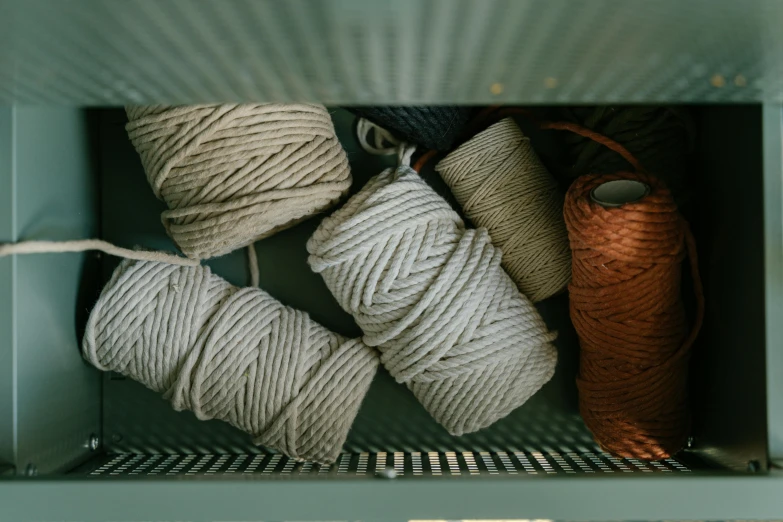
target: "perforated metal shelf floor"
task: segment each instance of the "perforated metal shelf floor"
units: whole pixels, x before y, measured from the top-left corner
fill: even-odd
[[[500,452],[379,452],[345,453],[330,467],[307,462],[298,462],[279,454],[266,453],[229,455],[137,454],[109,454],[93,465],[77,471],[92,476],[139,476],[250,475],[285,475],[293,477],[372,477],[377,475],[403,477],[437,476],[514,475],[532,475],[598,473],[679,473],[692,471],[688,466],[674,458],[653,462],[644,462],[634,459],[618,459],[596,449],[577,448],[564,452],[544,451],[524,452],[520,451]]]

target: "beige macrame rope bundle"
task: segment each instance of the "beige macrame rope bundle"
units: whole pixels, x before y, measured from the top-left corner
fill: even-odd
[[[474,224],[488,229],[494,244],[503,251],[502,265],[521,292],[535,303],[558,293],[566,288],[571,276],[571,256],[568,238],[563,216],[563,198],[554,179],[540,161],[527,138],[511,118],[506,118],[488,128],[462,145],[437,164],[436,169],[447,184],[467,216]]]
[[[165,201],[170,209],[161,215],[166,230],[185,255],[195,259],[205,259],[222,255],[255,242],[332,206],[350,188],[351,176],[346,154],[337,139],[329,113],[323,106],[302,104],[192,105],[188,106],[131,106],[126,108],[129,121],[126,127],[129,137],[140,155],[149,181],[157,197]]]
[[[486,229],[466,230],[459,216],[410,167],[402,166],[373,177],[361,191],[321,224],[307,244],[310,267],[321,275],[341,306],[351,313],[364,332],[364,342],[381,350],[381,361],[398,382],[405,382],[434,418],[455,436],[476,431],[503,417],[522,404],[553,376],[557,353],[551,343],[556,334],[550,333],[534,306],[518,290],[500,266],[501,252],[492,246]]]
[[[253,435],[256,443],[274,448],[295,459],[327,463],[335,461],[378,366],[377,353],[359,340],[347,340],[312,321],[306,313],[286,307],[258,288],[237,288],[210,272],[208,267],[181,267],[155,262],[124,261],[114,273],[90,316],[83,343],[83,356],[99,369],[115,371],[139,381],[151,389],[164,394],[176,410],[192,410],[201,419],[221,419]]]

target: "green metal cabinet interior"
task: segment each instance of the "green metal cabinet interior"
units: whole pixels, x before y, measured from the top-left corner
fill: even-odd
[[[427,416],[409,393],[382,372],[373,384],[339,463],[324,469],[258,451],[247,436],[218,421],[200,423],[187,413],[176,413],[160,398],[134,382],[91,369],[79,356],[79,338],[85,315],[116,260],[87,254],[47,255],[0,259],[0,520],[185,520],[510,519],[609,520],[775,519],[783,517],[783,477],[775,464],[783,453],[783,227],[781,139],[783,83],[780,22],[783,4],[772,0],[659,0],[597,0],[578,4],[565,0],[223,1],[0,0],[0,241],[102,237],[129,247],[172,248],[158,218],[164,204],[154,199],[124,131],[122,111],[76,108],[141,103],[190,103],[220,100],[314,100],[337,105],[347,103],[758,103],[750,106],[706,105],[695,108],[699,129],[692,204],[685,211],[697,237],[709,312],[692,363],[694,444],[675,461],[648,465],[609,459],[594,448],[577,414],[574,383],[578,342],[566,319],[566,296],[542,304],[542,314],[560,331],[558,376],[530,403],[488,430],[460,438],[450,437]],[[318,276],[307,269],[304,242],[318,222],[315,218],[259,244],[263,288],[286,303],[308,311],[318,322],[347,335],[360,334],[349,317],[338,308]],[[358,152],[347,112],[334,111],[334,121],[351,160],[357,186],[389,163]],[[245,284],[246,266],[241,252],[210,262],[216,272],[237,284]],[[402,472],[395,480],[375,479],[376,470],[388,466]],[[427,179],[448,195],[434,175]]]
[[[103,519],[156,520],[414,518],[686,519],[773,518],[783,512],[778,471],[766,468],[779,450],[774,348],[778,325],[768,314],[779,306],[780,234],[780,110],[777,106],[702,106],[694,109],[699,129],[693,201],[684,209],[698,239],[708,306],[706,322],[692,363],[695,444],[675,460],[649,465],[609,458],[596,449],[577,414],[574,381],[578,342],[567,320],[566,295],[541,304],[542,315],[560,332],[558,375],[529,403],[489,429],[463,437],[451,437],[429,418],[407,390],[383,372],[377,377],[355,423],[341,460],[329,469],[292,461],[253,448],[248,436],[219,421],[199,422],[189,413],[174,413],[165,401],[136,383],[91,369],[79,356],[79,330],[92,300],[117,261],[88,254],[46,255],[0,259],[0,337],[0,415],[0,456],[9,474],[0,483],[0,518],[12,520]],[[0,166],[1,240],[102,237],[126,246],[172,247],[158,219],[164,205],[153,197],[136,154],[124,133],[124,111],[13,107],[0,110],[0,145],[6,153]],[[318,276],[308,271],[304,243],[317,225],[317,217],[258,244],[263,288],[284,302],[308,311],[318,322],[347,335],[360,335],[349,316],[340,310]],[[356,188],[393,160],[361,154],[352,134],[352,115],[337,109],[332,117],[352,164]],[[239,252],[209,262],[215,271],[236,284],[246,283],[246,257]],[[399,472],[395,480],[376,479],[376,471],[389,467]],[[424,173],[437,190],[447,193],[435,175]]]
[[[85,263],[86,255],[42,256],[28,259],[0,258],[0,388],[0,464],[12,465],[19,471],[44,474],[69,467],[83,457],[86,442],[92,433],[100,433],[100,378],[76,354],[77,320],[84,317],[77,305],[83,285],[84,272],[92,265]],[[3,242],[25,237],[47,239],[90,237],[98,231],[97,192],[92,170],[85,114],[77,109],[6,108],[0,108],[0,227]]]

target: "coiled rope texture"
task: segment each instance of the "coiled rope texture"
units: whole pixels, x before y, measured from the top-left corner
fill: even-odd
[[[126,127],[129,136],[140,156],[149,181],[157,197],[165,201],[170,209],[162,214],[163,225],[182,252],[190,258],[203,259],[219,256],[248,245],[330,207],[347,191],[351,183],[350,171],[346,155],[338,141],[328,112],[323,106],[299,104],[245,104],[241,105],[159,106],[131,106],[126,109],[129,121]]]
[[[581,351],[578,383],[581,415],[603,449],[621,457],[654,460],[670,457],[684,446],[690,427],[690,418],[687,400],[688,354],[701,325],[704,307],[694,242],[686,223],[679,214],[670,192],[658,178],[643,174],[620,173],[584,176],[577,179],[567,193],[564,212],[573,254],[573,277],[569,288],[572,320],[580,339]],[[638,180],[650,186],[650,193],[641,200],[614,208],[606,208],[591,200],[591,191],[600,184],[617,179]],[[690,260],[698,306],[694,326],[689,326],[680,294],[681,266],[687,251]]]
[[[278,449],[290,457],[324,463],[335,461],[378,366],[377,353],[358,340],[345,339],[312,321],[306,313],[286,307],[258,288],[237,288],[211,273],[208,267],[179,267],[164,263],[125,261],[116,270],[90,315],[83,343],[83,356],[98,369],[115,371],[139,381],[152,390],[163,393],[176,410],[193,410],[199,419],[221,419],[253,435],[255,443]]]
[[[503,255],[502,265],[521,292],[535,303],[563,291],[571,278],[571,256],[567,234],[562,212],[563,198],[555,181],[538,158],[528,139],[510,117],[491,126],[462,145],[437,164],[435,168],[447,184],[467,216],[475,225],[488,228],[494,245],[502,249]]]
[[[459,216],[407,165],[395,169],[389,169],[369,181],[363,189],[320,225],[307,244],[310,267],[321,275],[341,306],[351,313],[364,332],[364,343],[381,349],[381,361],[398,382],[406,383],[430,414],[452,434],[459,435],[481,429],[500,419],[522,404],[552,377],[557,360],[551,334],[534,306],[522,296],[500,266],[501,252],[492,245],[486,229],[466,230]]]
[[[399,138],[406,142],[424,147],[428,149],[448,150],[464,130],[472,115],[473,109],[469,107],[455,106],[363,106],[361,107],[347,107],[351,112],[376,124],[392,132]]]

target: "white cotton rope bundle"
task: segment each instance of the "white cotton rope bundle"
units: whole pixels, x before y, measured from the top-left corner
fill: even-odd
[[[351,177],[347,157],[337,138],[329,113],[324,106],[303,104],[218,104],[187,106],[128,106],[126,110],[129,120],[126,130],[140,156],[150,184],[156,196],[166,202],[169,209],[162,214],[162,221],[168,233],[183,253],[192,259],[205,259],[225,254],[273,234],[335,204],[350,187]]]
[[[319,226],[307,244],[310,267],[321,275],[341,306],[352,315],[364,332],[364,343],[381,349],[381,361],[398,382],[406,383],[430,414],[454,436],[485,428],[527,401],[553,375],[557,358],[551,334],[534,306],[518,290],[500,266],[501,252],[492,245],[486,229],[466,230],[458,214],[407,165],[395,169],[389,169],[369,181],[365,187]]]
[[[346,339],[313,322],[306,313],[285,306],[258,288],[236,288],[204,267],[181,267],[155,262],[124,261],[116,270],[90,315],[83,343],[83,356],[96,367],[129,376],[169,399],[176,410],[193,410],[199,419],[221,419],[253,435],[255,443],[274,448],[295,459],[331,464],[337,457],[378,366],[377,353],[357,339]]]
[[[521,291],[534,303],[564,291],[571,277],[571,252],[563,214],[564,199],[556,182],[539,159],[527,138],[511,118],[506,118],[486,129],[456,149],[436,165],[436,170],[448,185],[467,217],[476,225],[487,228],[494,244],[503,250],[502,266]]]

